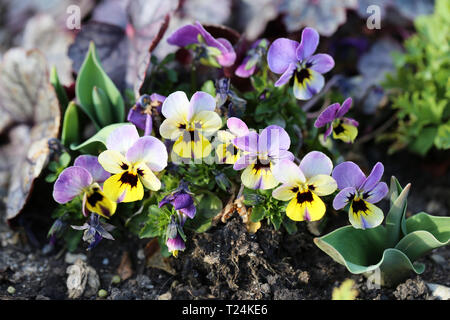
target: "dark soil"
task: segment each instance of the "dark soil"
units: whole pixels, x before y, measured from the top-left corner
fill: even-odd
[[[435,283],[450,287],[448,262],[450,251],[448,247],[435,250],[432,254],[440,256],[440,264],[429,254],[419,261],[426,264],[426,271],[418,276],[412,273],[409,278],[395,288],[369,289],[363,276],[350,274],[344,267],[336,263],[313,244],[313,236],[304,224],[299,224],[299,231],[294,235],[288,235],[284,230],[276,231],[266,224],[253,236],[248,233],[237,214],[225,224],[220,223],[205,233],[192,235],[184,252],[180,253],[178,258],[169,258],[169,262],[176,271],[175,276],[159,269],[146,267],[142,252],[147,242],[134,237],[113,241],[104,240],[90,253],[81,248],[76,252],[86,254],[88,264],[96,270],[100,278],[101,288],[108,291],[107,299],[291,299],[331,299],[332,290],[348,277],[356,282],[359,299],[434,299],[425,283]],[[0,299],[68,299],[66,283],[67,279],[66,269],[70,265],[64,262],[65,252],[54,251],[47,255],[42,253],[47,228],[33,229],[33,225],[12,231],[4,225],[0,225]],[[394,173],[402,184],[413,182],[409,200],[408,214],[424,211],[437,215],[449,215],[450,175],[448,168],[436,176],[434,171],[442,164],[441,159],[436,159],[430,164],[423,165],[423,160],[407,154],[393,156],[383,160],[380,151],[375,150],[368,153],[368,168],[380,159],[385,165],[385,181]],[[130,278],[117,284],[112,284],[111,279],[115,275],[124,252],[128,252],[131,258],[133,274]],[[348,223],[345,214],[331,212],[326,232]],[[15,294],[10,294],[6,289],[11,286],[15,288]],[[31,231],[40,233],[33,239]],[[387,208],[387,201],[383,201],[383,210]],[[94,296],[87,299],[98,299]]]

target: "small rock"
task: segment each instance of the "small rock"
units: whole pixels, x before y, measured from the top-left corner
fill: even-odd
[[[76,259],[80,259],[85,262],[86,260],[87,262],[87,256],[84,254],[73,254],[69,252],[67,252],[65,256],[65,262],[68,264],[73,264],[78,260]]]
[[[163,294],[158,296],[157,299],[158,300],[171,300],[172,296],[170,292],[167,292]]]
[[[145,254],[144,249],[139,249],[137,252],[137,258],[140,260],[144,260],[145,258]]]
[[[69,275],[67,279],[67,283],[68,293],[69,298],[74,299],[78,298],[84,295],[86,297],[90,297],[94,295],[98,292],[100,286],[100,282],[99,277],[96,272],[92,267],[88,265],[79,258],[74,264],[68,267],[66,271]]]
[[[303,283],[308,284],[310,277],[308,272],[306,271],[302,271],[299,275],[298,277],[299,281]]]
[[[444,300],[450,300],[450,288],[442,285],[431,283],[426,283],[426,284],[430,290],[433,296],[439,299]]]
[[[102,289],[98,291],[98,295],[100,298],[104,298],[107,297],[108,293],[106,290]]]
[[[12,295],[13,294],[17,291],[16,290],[13,286],[9,286],[7,289],[7,292]]]
[[[50,298],[43,295],[37,295],[35,299],[36,300],[51,300]]]
[[[109,259],[108,258],[104,258],[102,261],[102,264],[106,266],[109,264]]]
[[[432,260],[440,265],[445,266],[447,265],[447,262],[445,258],[440,255],[436,254],[433,254],[430,256]]]
[[[393,294],[397,299],[402,300],[413,300],[417,299],[422,298],[427,294],[427,288],[424,281],[418,276],[415,278],[406,280],[406,282],[399,284]]]
[[[114,275],[112,278],[111,283],[114,284],[119,284],[121,280],[121,279],[118,275]]]

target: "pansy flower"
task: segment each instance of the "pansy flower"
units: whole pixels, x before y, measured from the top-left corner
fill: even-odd
[[[135,105],[131,108],[128,114],[127,121],[131,122],[137,127],[144,130],[144,135],[151,135],[152,130],[153,126],[152,116],[156,109],[159,113],[161,110],[161,106],[165,99],[165,97],[156,93],[151,94],[153,95],[142,95],[138,100]]]
[[[283,184],[272,192],[273,197],[279,200],[285,201],[289,201],[286,211],[287,216],[292,220],[297,221],[316,221],[321,219],[324,215],[326,211],[326,206],[320,197],[332,194],[337,188],[336,181],[330,176],[333,167],[332,162],[323,152],[313,151],[305,156],[301,161],[299,166],[289,160],[285,160],[281,161],[274,171],[275,178]]]
[[[180,229],[182,228],[184,224],[184,220],[180,221],[181,222],[176,222],[174,216],[172,216],[172,219],[167,228],[166,235],[167,239],[166,244],[167,247],[169,252],[175,257],[177,257],[179,251],[184,251],[186,247],[185,242],[183,238],[180,233]]]
[[[153,191],[160,190],[161,183],[154,173],[163,170],[167,165],[168,154],[165,145],[158,139],[152,136],[139,137],[136,127],[133,125],[123,125],[112,132],[108,137],[106,142],[107,150],[102,152],[99,156],[98,160],[105,170],[114,174],[104,182],[104,191],[107,196],[114,201],[119,202],[130,202],[141,200],[144,195],[144,187]]]
[[[332,174],[338,185],[338,187],[341,191],[334,197],[333,206],[337,211],[349,205],[349,219],[354,228],[364,229],[376,227],[382,223],[384,216],[381,209],[374,205],[385,197],[388,192],[388,188],[385,182],[379,182],[383,174],[384,170],[382,163],[378,162],[373,168],[369,176],[367,178],[359,167],[359,166],[352,162],[348,161],[342,163],[335,167]]]
[[[100,241],[104,238],[110,240],[114,240],[113,236],[108,232],[113,230],[115,227],[109,224],[100,221],[100,216],[94,213],[90,217],[89,222],[81,226],[70,226],[76,230],[84,230],[83,240],[89,244],[87,250],[91,250],[97,246]]]
[[[293,91],[296,98],[300,100],[308,100],[322,89],[324,85],[324,79],[323,74],[331,70],[334,66],[334,61],[332,57],[326,54],[317,54],[313,55],[319,43],[319,35],[316,30],[309,28],[305,28],[302,33],[301,42],[294,41],[286,38],[280,38],[274,41],[268,51],[268,64],[271,71],[278,74],[282,74],[275,84],[276,87],[284,85],[293,77],[294,79]]]
[[[333,134],[333,139],[339,139],[347,143],[353,143],[358,133],[357,127],[359,123],[355,120],[350,118],[344,117],[350,108],[352,104],[352,98],[347,98],[342,105],[335,103],[327,107],[319,116],[316,121],[314,125],[317,129],[326,125],[328,126],[324,134],[324,139],[325,141],[332,132]]]
[[[103,190],[100,184],[109,178],[110,174],[103,169],[95,156],[87,155],[81,155],[75,159],[74,166],[66,168],[59,176],[54,185],[53,196],[56,202],[63,204],[69,202],[78,196],[82,196],[82,211],[85,216],[89,216],[89,212],[94,212],[105,217],[110,217],[115,213],[117,204],[110,200]]]
[[[219,115],[215,112],[216,102],[214,98],[210,94],[203,92],[196,92],[189,101],[185,93],[180,90],[169,95],[164,102],[162,108],[162,113],[166,118],[160,126],[160,133],[163,138],[169,139],[175,141],[172,149],[174,153],[183,158],[191,158],[200,159],[208,156],[211,151],[211,145],[209,141],[206,137],[215,133],[222,125],[222,121]]]
[[[192,195],[189,190],[187,183],[181,180],[179,187],[173,192],[165,196],[159,203],[160,208],[165,205],[170,204],[174,207],[174,209],[178,211],[182,214],[190,218],[190,219],[194,218],[196,213],[196,209]]]
[[[279,183],[273,175],[274,166],[281,160],[286,158],[293,160],[294,156],[288,150],[290,146],[290,138],[286,131],[282,128],[276,125],[272,125],[264,129],[259,136],[254,130],[243,136],[233,139],[233,144],[246,153],[236,161],[233,167],[235,171],[245,169],[241,175],[241,181],[247,188],[256,189],[272,189]]]
[[[238,77],[247,78],[254,74],[258,63],[259,63],[266,52],[268,47],[269,43],[267,39],[259,39],[253,43],[242,62],[235,71],[235,73]]]
[[[242,151],[234,145],[233,140],[238,137],[241,137],[246,135],[250,132],[246,124],[240,119],[235,117],[232,117],[227,120],[227,124],[228,130],[220,130],[217,135],[218,140],[221,142],[216,148],[216,154],[220,163],[233,164],[241,157]]]
[[[183,26],[174,32],[167,40],[167,43],[181,47],[185,47],[194,51],[196,57],[202,64],[220,68],[221,66],[228,67],[234,64],[236,58],[236,54],[230,42],[223,38],[216,39],[208,32],[204,28],[199,22],[194,23],[196,24]]]

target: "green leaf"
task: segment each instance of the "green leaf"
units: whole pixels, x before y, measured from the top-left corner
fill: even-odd
[[[281,215],[282,214],[276,214],[272,216],[271,217],[270,219],[273,225],[275,230],[279,230],[280,227],[283,219]]]
[[[258,205],[253,207],[252,212],[250,218],[251,221],[256,223],[257,222],[261,221],[265,216],[266,212],[265,208],[261,205]]]
[[[69,102],[66,92],[64,88],[61,84],[58,77],[56,68],[54,65],[51,69],[50,76],[50,82],[53,86],[57,95],[58,100],[61,107],[61,112],[64,112]]]
[[[69,153],[65,152],[60,156],[59,160],[59,164],[64,168],[68,166],[71,160],[71,157]]]
[[[437,134],[437,128],[426,128],[421,131],[421,132],[416,139],[414,139],[412,144],[410,145],[410,149],[414,152],[415,152],[421,155],[425,155],[431,147],[432,147]]]
[[[92,101],[94,105],[95,114],[102,127],[107,125],[113,123],[112,115],[113,109],[109,100],[105,92],[100,88],[94,86],[92,93]]]
[[[410,187],[409,183],[400,193],[396,199],[392,204],[391,202],[391,207],[386,217],[387,241],[387,247],[393,248],[406,232],[405,220],[405,216],[407,204],[407,198]],[[394,176],[391,181],[391,189],[394,188],[394,190],[391,190],[391,194],[395,194],[399,191],[399,187]]]
[[[93,136],[84,142],[78,145],[71,144],[70,148],[73,150],[87,149],[92,151],[94,149],[100,150],[105,149],[106,145],[106,141],[108,137],[111,133],[113,131],[117,128],[124,125],[126,125],[129,123],[119,123],[115,124],[112,124],[103,128],[99,131]],[[93,152],[85,152],[88,153],[95,153]]]
[[[88,52],[78,75],[75,88],[77,97],[83,110],[94,123],[99,130],[101,127],[101,121],[96,115],[92,92],[94,87],[102,88],[112,105],[112,119],[116,122],[124,121],[125,113],[124,101],[119,91],[110,78],[109,78],[98,60],[95,50],[95,46],[93,42],[91,42]]]
[[[78,107],[74,102],[70,102],[65,112],[63,121],[61,137],[61,141],[64,146],[68,147],[74,143],[78,143],[80,139],[80,129],[79,122]]]
[[[202,91],[208,93],[214,97],[216,96],[216,89],[213,81],[212,80],[208,80],[202,85],[201,90]]]
[[[141,230],[139,234],[140,239],[145,238],[161,237],[165,234],[169,219],[164,210],[160,208],[156,205],[150,205],[149,210],[148,218],[147,222]]]
[[[186,226],[191,229],[198,233],[206,232],[211,226],[212,218],[216,216],[222,209],[223,205],[221,200],[211,192],[206,192],[196,197],[196,201],[198,203],[196,214],[194,219],[186,221]]]
[[[395,248],[405,253],[413,262],[433,249],[449,244],[450,240],[450,217],[442,217],[432,216],[422,212],[411,217],[406,220],[406,227],[408,234],[402,239],[398,243]]]
[[[54,174],[50,174],[45,177],[45,181],[49,183],[53,183],[58,177],[58,175]]]
[[[283,225],[288,233],[289,234],[291,235],[296,233],[298,230],[297,225],[295,221],[288,219],[290,218],[285,218],[283,221]]]

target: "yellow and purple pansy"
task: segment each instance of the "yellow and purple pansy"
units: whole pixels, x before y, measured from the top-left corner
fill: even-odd
[[[268,64],[271,71],[277,74],[282,74],[275,84],[276,87],[284,85],[293,77],[293,91],[296,98],[300,100],[308,100],[322,89],[325,81],[322,75],[332,69],[335,63],[332,57],[327,54],[317,54],[313,55],[316,50],[319,43],[319,35],[316,30],[309,28],[305,28],[302,33],[300,44],[296,41],[285,38],[279,38],[273,42],[268,51]]]
[[[216,148],[216,153],[219,163],[230,164],[234,164],[241,156],[243,152],[239,148],[234,145],[233,140],[238,137],[241,137],[246,135],[250,132],[246,124],[240,119],[235,117],[232,117],[227,120],[227,124],[228,130],[221,130],[217,132],[217,137],[220,143]]]
[[[202,64],[214,67],[228,67],[233,65],[236,58],[236,54],[233,47],[229,41],[223,38],[219,38],[215,39],[199,22],[194,23],[196,24],[183,26],[175,31],[167,40],[167,43],[181,47],[185,47],[192,50],[195,54],[196,59]]]
[[[378,202],[384,198],[388,192],[388,188],[385,182],[379,182],[384,172],[384,168],[381,162],[376,163],[368,177],[362,172],[358,165],[350,161],[345,161],[334,168],[332,175],[338,185],[340,191],[334,199],[333,206],[337,211],[349,205],[349,219],[354,228],[363,229],[373,228],[381,224],[384,218],[383,211],[373,204]]]
[[[272,192],[272,196],[278,200],[289,201],[286,210],[286,214],[291,220],[298,221],[316,221],[321,219],[324,215],[326,211],[326,206],[320,197],[332,194],[337,188],[337,183],[330,175],[333,168],[332,162],[323,152],[313,151],[306,155],[301,161],[299,166],[289,160],[282,160],[276,167],[274,171],[275,178],[283,184]]]
[[[105,170],[113,174],[112,176],[105,181],[103,186],[104,192],[111,200],[118,202],[130,202],[141,200],[144,195],[144,187],[153,191],[158,191],[161,187],[161,182],[156,176],[154,172],[162,171],[167,165],[168,155],[165,145],[159,140],[152,136],[139,137],[136,127],[133,125],[123,125],[112,132],[108,137],[106,142],[107,150],[102,152],[99,156],[98,160]]]
[[[234,170],[240,170],[245,169],[241,175],[241,181],[247,188],[254,189],[261,189],[263,190],[275,188],[279,183],[275,178],[273,174],[273,170],[277,163],[284,159],[294,160],[294,155],[288,151],[290,144],[290,138],[286,131],[282,128],[275,125],[271,125],[266,128],[258,135],[256,132],[252,131],[245,135],[234,139],[233,144],[246,153],[238,159],[233,166]]]
[[[340,105],[339,103],[335,103],[327,107],[318,117],[314,125],[317,129],[326,125],[328,126],[324,134],[324,139],[325,141],[332,132],[333,134],[333,139],[339,139],[347,143],[353,143],[357,136],[358,132],[357,127],[360,124],[355,120],[350,118],[344,117],[350,108],[352,104],[352,99],[348,98]]]
[[[215,112],[216,102],[215,98],[205,92],[196,92],[189,101],[185,93],[180,90],[169,95],[165,100],[162,106],[162,113],[166,118],[160,126],[160,133],[163,138],[175,141],[172,151],[182,158],[188,158],[201,159],[207,157],[211,152],[211,144],[207,138],[219,130],[222,125],[222,120],[219,115]]]
[[[82,196],[82,211],[85,216],[88,216],[90,212],[94,212],[104,217],[108,218],[115,213],[117,204],[107,197],[102,189],[101,184],[110,177],[109,173],[105,171],[99,163],[97,157],[89,155],[81,155],[75,159],[74,165],[63,170],[54,184],[53,197],[57,203],[63,204],[69,202],[78,196]]]

